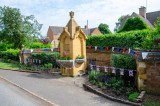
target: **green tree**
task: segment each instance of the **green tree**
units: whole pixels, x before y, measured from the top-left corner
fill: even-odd
[[[141,30],[149,28],[147,26],[143,21],[144,20],[142,20],[138,17],[135,17],[127,19],[126,23],[125,23],[123,28],[117,32],[131,31],[134,30]]]
[[[13,44],[13,47],[16,48],[20,48],[22,44],[22,43],[24,40],[24,35],[25,37],[24,33],[23,33],[20,31],[22,26],[22,19],[19,9],[6,7],[0,7],[0,14],[1,30],[1,39],[4,43],[5,42]]]
[[[102,34],[108,34],[112,32],[109,30],[109,26],[107,24],[101,23],[98,27],[98,28]]]
[[[160,17],[159,17],[156,22],[155,24],[155,28],[156,32],[158,32],[160,35]]]
[[[117,20],[119,21],[115,23],[116,25],[114,29],[115,32],[119,30],[120,26],[124,20],[128,17],[130,16],[128,15],[123,15]]]
[[[4,6],[5,7],[0,7],[0,34],[1,42],[5,42],[9,44],[13,45],[13,48],[17,48],[21,49],[23,44],[24,44],[28,41],[30,41],[30,39],[28,39],[32,36],[36,36],[39,35],[39,31],[40,31],[42,25],[41,25],[35,20],[33,15],[29,16],[23,16],[20,11],[19,9],[15,8],[8,7]]]

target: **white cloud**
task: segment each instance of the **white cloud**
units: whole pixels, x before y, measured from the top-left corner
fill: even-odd
[[[98,27],[99,23],[104,23],[108,24],[111,30],[113,30],[115,25],[115,23],[121,15],[132,14],[130,13],[134,12],[138,13],[138,8],[141,6],[146,6],[146,0],[85,0],[81,1],[77,0],[20,0],[22,1],[16,0],[10,0],[12,1],[6,0],[1,0],[0,5],[1,6],[5,6],[3,5],[19,8],[24,15],[29,15],[33,14],[38,21],[43,24],[42,33],[44,35],[46,35],[48,27],[51,26],[65,26],[67,23],[69,19],[69,12],[74,10],[75,14],[75,18],[78,24],[83,28],[86,23],[88,19],[89,21],[89,27]],[[160,10],[159,6],[160,2],[159,0],[148,0],[147,11],[149,12],[156,11]]]

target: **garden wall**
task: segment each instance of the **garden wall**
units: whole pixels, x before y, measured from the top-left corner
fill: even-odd
[[[139,90],[145,90],[149,93],[156,94],[160,95],[160,63],[157,63],[155,68],[154,65],[154,64],[149,63],[146,61],[139,61],[137,57],[135,56],[136,57],[137,69],[138,73],[137,78],[137,82],[138,86],[137,84]],[[111,54],[117,54],[119,53],[115,50],[113,53],[110,49],[110,51],[101,50],[103,51],[97,49],[96,52],[93,47],[92,49],[87,49],[87,55],[88,65],[91,61],[92,60],[96,59],[96,61],[95,65],[100,66],[110,66],[111,64],[110,62],[111,58]],[[122,53],[120,54],[129,55],[127,50],[126,53]]]
[[[113,54],[121,54],[128,55],[132,55],[132,53],[128,54],[128,50],[126,49],[125,53],[122,53],[122,49],[121,52],[118,52],[116,49],[118,48],[113,48],[116,50],[112,51],[110,47],[109,50],[103,49],[102,50],[100,49],[95,50],[95,48],[91,47],[93,48],[88,49],[88,46],[86,50],[87,52],[86,56],[87,55],[88,64],[91,60],[96,60],[96,65],[102,66],[106,65],[105,66],[107,65],[108,66],[112,65],[110,63],[112,53]]]
[[[88,62],[91,60],[95,60],[94,59],[96,60],[96,65],[102,66],[106,66],[106,65],[110,66],[110,62],[111,52],[106,52],[94,51],[93,49],[91,50],[87,50],[87,55],[86,53]]]

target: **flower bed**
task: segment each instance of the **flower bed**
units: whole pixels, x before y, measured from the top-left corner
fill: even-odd
[[[118,102],[124,103],[127,104],[134,106],[141,106],[141,103],[136,103],[128,100],[120,97],[121,96],[117,97],[118,96],[114,97],[113,95],[110,94],[113,92],[109,92],[107,93],[103,92],[103,90],[99,88],[98,87],[93,85],[90,83],[86,83],[84,84],[83,85],[84,89],[99,95],[111,100]]]
[[[98,71],[92,70],[89,74],[89,81],[90,82],[86,83],[94,89],[97,90],[97,89],[101,91],[101,92],[110,96],[114,98],[120,99],[124,101],[126,101],[139,102],[138,97],[140,93],[136,88],[136,87],[133,82],[127,81],[127,82],[121,77],[123,76],[119,77],[118,77],[112,74]]]

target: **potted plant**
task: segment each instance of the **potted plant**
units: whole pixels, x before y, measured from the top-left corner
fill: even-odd
[[[69,68],[73,67],[73,63],[74,61],[69,57],[60,57],[60,59],[56,61],[60,64],[60,66],[64,67]]]
[[[81,64],[85,61],[84,56],[82,56],[78,55],[75,60],[76,63]]]

